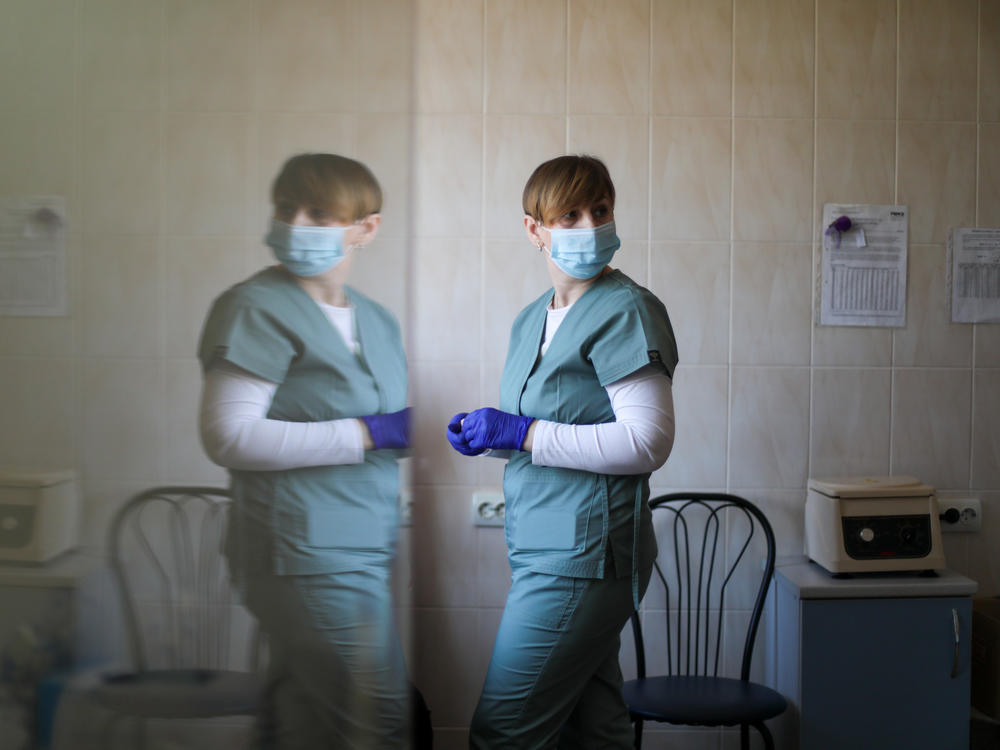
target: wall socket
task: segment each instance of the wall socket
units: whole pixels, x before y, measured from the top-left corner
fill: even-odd
[[[938,502],[940,519],[940,527],[942,532],[973,532],[981,530],[982,524],[982,512],[980,498],[938,498]]]
[[[502,491],[478,491],[472,495],[472,512],[474,526],[504,526],[505,518],[505,501]]]

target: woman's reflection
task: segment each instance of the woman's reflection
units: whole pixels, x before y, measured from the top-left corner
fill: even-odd
[[[267,636],[270,652],[268,709],[260,723],[263,745],[284,748],[399,748],[407,745],[407,679],[393,614],[390,580],[398,529],[398,451],[408,444],[407,371],[398,323],[384,307],[346,285],[353,255],[373,240],[380,226],[381,188],[370,170],[355,160],[332,154],[304,154],[288,159],[272,185],[273,219],[266,240],[279,262],[225,291],[214,303],[205,322],[198,352],[205,373],[199,426],[207,455],[230,471],[234,502],[226,548],[232,575]]]

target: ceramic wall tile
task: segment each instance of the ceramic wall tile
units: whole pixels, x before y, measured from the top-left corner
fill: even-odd
[[[353,0],[357,21],[357,43],[361,51],[357,68],[356,105],[361,112],[384,113],[412,113],[414,98],[412,74],[417,37],[414,31],[416,8],[412,0],[384,0],[374,3],[363,0]]]
[[[417,360],[411,362],[409,371],[411,400],[414,406],[411,444],[423,446],[415,456],[412,468],[414,486],[428,485],[437,487],[450,485],[477,486],[477,460],[462,455],[453,450],[444,437],[447,424],[453,415],[461,411],[470,411],[469,406],[477,403],[479,396],[479,367],[477,363],[429,362]]]
[[[164,399],[162,363],[155,359],[95,359],[81,359],[79,367],[79,392],[87,396],[81,400],[80,468],[87,479],[145,480],[148,484],[159,483],[165,434],[163,416],[167,409]]]
[[[950,228],[957,226],[972,226],[975,216],[976,158],[976,128],[975,124],[901,122],[899,125],[897,203],[909,206],[909,243],[945,243]]]
[[[422,509],[413,516],[413,536],[421,541],[413,559],[414,571],[414,606],[453,607],[470,607],[476,605],[478,596],[477,566],[469,562],[476,560],[478,544],[477,530],[470,522],[470,493],[463,487],[439,487],[416,486],[413,490],[414,503]]]
[[[649,288],[661,299],[670,314],[681,360],[684,364],[723,364],[728,362],[729,352],[730,292],[730,247],[728,243],[654,243],[651,248]]]
[[[733,249],[732,360],[734,364],[783,365],[807,365],[810,359],[810,315],[812,284],[812,262],[810,246],[804,245],[762,245],[736,244]]]
[[[990,489],[1000,486],[1000,420],[996,419],[1000,411],[1000,369],[979,369],[975,371],[972,416],[973,430],[971,486],[975,488]]]
[[[57,195],[66,199],[68,228],[70,232],[78,231],[80,218],[75,189],[75,129],[73,119],[42,111],[11,111],[0,113],[0,132],[5,134],[4,167],[0,174],[0,194],[9,196],[20,195]]]
[[[414,256],[414,287],[416,291],[414,315],[414,344],[419,359],[431,361],[456,361],[477,362],[479,357],[481,302],[482,298],[480,277],[482,266],[481,245],[480,241],[421,239],[416,246]],[[430,294],[425,290],[437,290]]]
[[[952,323],[948,294],[944,283],[947,261],[946,247],[938,245],[918,245],[911,243],[907,257],[908,273],[906,327],[893,329],[894,361],[895,366],[972,366],[972,325]]]
[[[796,488],[805,486],[808,460],[809,392],[809,370],[805,368],[783,368],[735,367],[732,371],[729,486],[751,488]]]
[[[482,305],[484,312],[482,323],[482,361],[495,369],[500,369],[506,357],[511,325],[518,313],[552,286],[544,256],[533,248],[525,236],[519,240],[501,240],[487,242],[483,258],[485,283],[482,292]],[[476,305],[477,318],[474,324],[479,325],[478,309]]]
[[[979,159],[978,182],[977,226],[986,227],[1000,227],[1000,124],[984,123],[979,126],[979,140],[978,153]]]
[[[651,27],[652,113],[656,115],[689,116],[729,116],[732,104],[732,54],[733,10],[731,0],[654,0],[652,4]]]
[[[989,1],[980,3],[979,34],[979,121],[1000,122],[1000,57],[994,53],[1000,46],[1000,4]]]
[[[193,484],[225,486],[229,479],[227,470],[211,462],[203,450],[198,429],[198,418],[203,380],[201,366],[197,359],[192,357],[187,359],[167,359],[164,364],[164,403],[170,405],[164,416],[164,452],[162,459],[164,482],[172,484]]]
[[[69,358],[4,358],[0,363],[0,385],[6,395],[4,425],[0,433],[0,465],[46,470],[78,468],[76,448],[78,417],[73,359]]]
[[[734,122],[734,142],[733,235],[735,239],[749,241],[786,241],[807,242],[810,238],[813,167],[813,135],[811,122],[804,120],[738,120]]]
[[[879,476],[889,474],[891,370],[887,369],[817,368],[813,370],[812,399],[812,418],[810,426],[810,476]]]
[[[899,112],[902,120],[951,120],[976,121],[977,54],[977,24],[978,0],[901,0],[899,7]]]
[[[704,489],[726,486],[728,405],[728,370],[724,367],[686,366],[679,365],[674,374],[672,388],[675,419],[675,434],[673,448],[665,465],[654,473],[650,480],[651,484],[658,487],[676,487]]]
[[[1000,326],[991,324],[974,325],[975,366],[980,367],[1000,367]]]
[[[225,0],[221,2],[203,3],[196,0],[168,0],[166,5],[167,87],[167,108],[176,111],[247,111],[252,103],[251,44],[253,19],[250,0]]]
[[[815,222],[814,235],[817,242],[825,229],[822,225],[823,207],[825,203],[850,203],[892,205],[895,192],[895,122],[824,119],[817,121],[816,134],[815,216],[820,220]]]
[[[83,114],[79,137],[79,227],[82,231],[106,234],[146,234],[160,230],[161,167],[160,156],[160,120],[154,113],[138,112]]]
[[[415,62],[414,79],[416,111],[423,113],[482,113],[484,52],[483,47],[483,3],[460,0],[421,0],[415,4]]]
[[[404,238],[412,233],[410,224],[414,199],[410,185],[413,172],[412,116],[408,114],[367,114],[357,116],[357,133],[353,149],[347,154],[367,165],[379,182],[383,193],[382,221],[379,231],[379,237]]]
[[[252,195],[249,185],[251,151],[249,116],[241,114],[183,114],[167,116],[165,130],[165,170],[164,215],[166,232],[174,234],[199,235],[241,234],[247,231],[249,206]]]
[[[891,473],[914,476],[938,489],[967,488],[969,481],[971,371],[967,369],[900,369],[895,372],[893,387]]]
[[[247,277],[254,270],[250,266],[245,240],[234,238],[188,237],[174,237],[164,240],[163,320],[165,336],[165,354],[169,357],[196,357],[199,336],[212,302],[228,288]]]
[[[735,114],[739,116],[762,117],[811,117],[814,111],[813,90],[815,49],[814,40],[814,0],[746,0],[735,4],[735,69],[734,92]]]
[[[160,240],[154,236],[95,236],[86,236],[83,246],[80,291],[82,299],[79,326],[79,354],[86,356],[154,357],[162,355],[162,314],[159,303],[163,277],[160,261]]]
[[[352,0],[288,0],[278,3],[267,0],[253,0],[258,32],[252,49],[255,108],[263,112],[350,112],[355,106],[359,65],[363,57],[356,28],[357,18]]]
[[[650,243],[639,241],[631,241],[623,240],[623,245],[615,254],[610,267],[617,269],[641,286],[648,287],[648,272]]]
[[[622,115],[647,113],[649,109],[649,4],[647,0],[569,0],[568,107],[569,114],[609,114]]]
[[[373,299],[390,310],[402,327],[405,344],[409,326],[411,309],[410,303],[413,274],[410,265],[411,244],[402,238],[384,237],[380,232],[375,241],[355,252],[347,283]]]
[[[525,184],[533,171],[539,164],[565,152],[565,118],[548,116],[488,115],[485,122],[484,219],[486,236],[492,238],[521,239],[526,243],[523,221],[524,214],[521,198]],[[469,210],[480,209],[470,206]]]
[[[81,107],[90,110],[156,110],[160,107],[164,72],[161,67],[163,0],[97,0],[80,9],[77,38],[78,50],[77,88]]]
[[[730,201],[732,174],[732,126],[729,119],[654,119],[652,126],[651,170],[652,174],[652,237],[657,240],[728,240],[730,236]]]
[[[891,364],[892,352],[892,329],[877,327],[858,327],[813,325],[813,366],[887,366]]]
[[[0,33],[0,101],[4,102],[4,109],[16,110],[31,109],[60,110],[66,111],[73,106],[75,89],[74,60],[75,37],[78,31],[75,0],[19,0],[5,4],[4,23]]]
[[[573,116],[568,121],[568,152],[589,154],[600,158],[606,165],[612,178],[616,194],[614,211],[617,233],[623,241],[646,239],[648,235],[649,199],[649,124],[646,117],[580,116]]]
[[[482,175],[483,143],[482,120],[481,116],[449,116],[425,115],[416,117],[416,155],[415,174],[416,192],[413,203],[415,232],[422,236],[479,237],[482,225]]]
[[[896,0],[820,0],[817,4],[817,113],[820,118],[894,119],[896,114]]]
[[[504,0],[486,3],[485,80],[485,106],[488,113],[564,114],[566,110],[566,48],[567,0]]]

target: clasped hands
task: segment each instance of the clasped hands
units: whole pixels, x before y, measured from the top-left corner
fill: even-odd
[[[481,408],[469,413],[462,412],[455,415],[448,424],[446,434],[450,444],[458,452],[468,456],[478,455],[489,449],[521,450],[529,428],[534,419],[505,412],[492,408]]]

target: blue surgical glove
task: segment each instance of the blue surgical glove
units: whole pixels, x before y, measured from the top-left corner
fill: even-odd
[[[468,414],[463,412],[455,415],[449,423],[446,433],[449,442],[454,449],[464,455],[471,456],[477,455],[483,452],[483,449],[474,449],[470,447],[463,434],[462,429],[462,421]]]
[[[373,442],[375,449],[404,449],[409,446],[410,408],[392,413],[359,417],[367,426]]]
[[[533,418],[516,415],[491,408],[481,408],[470,413],[465,417],[462,429],[462,435],[470,448],[481,451],[487,449],[501,449],[520,450]]]

